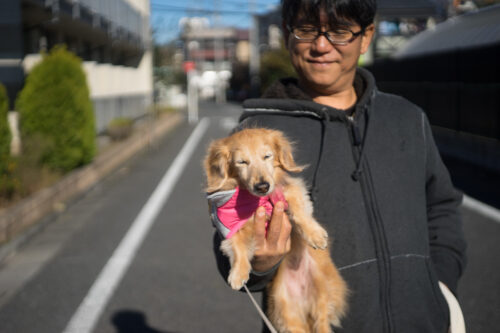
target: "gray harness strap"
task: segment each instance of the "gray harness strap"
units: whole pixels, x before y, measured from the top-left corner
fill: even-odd
[[[217,209],[222,206],[229,201],[236,191],[236,189],[232,190],[216,192],[211,194],[207,194],[207,198],[209,206],[210,217],[213,225],[223,237],[225,240],[230,231],[219,219],[217,213]]]

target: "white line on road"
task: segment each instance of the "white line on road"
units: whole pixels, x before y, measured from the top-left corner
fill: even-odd
[[[221,127],[225,130],[228,131],[229,131],[235,128],[238,124],[238,119],[235,117],[224,117],[220,122]]]
[[[484,203],[468,196],[464,194],[463,202],[463,206],[466,208],[476,212],[484,216],[493,220],[498,223],[500,223],[500,210],[499,210]]]
[[[209,125],[209,118],[203,118],[197,126],[145,205],[136,218],[125,236],[99,275],[65,329],[63,333],[88,333],[92,331],[99,317],[130,264],[141,244],[154,222],[156,217],[167,200],[190,158]]]

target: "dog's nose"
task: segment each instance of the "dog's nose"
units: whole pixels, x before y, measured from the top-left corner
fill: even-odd
[[[255,192],[263,194],[267,193],[270,187],[270,184],[267,182],[263,181],[254,185],[254,188]]]

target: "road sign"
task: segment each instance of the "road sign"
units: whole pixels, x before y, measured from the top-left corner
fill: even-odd
[[[194,70],[195,68],[195,62],[191,61],[185,61],[183,64],[183,68],[185,72],[185,73],[189,73],[189,72]]]

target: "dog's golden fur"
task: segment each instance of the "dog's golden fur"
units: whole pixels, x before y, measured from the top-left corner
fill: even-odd
[[[258,196],[270,195],[276,187],[280,187],[288,203],[288,215],[292,224],[291,243],[291,250],[284,258],[268,288],[269,296],[268,315],[278,332],[331,332],[331,325],[340,326],[340,320],[345,313],[347,306],[346,301],[347,287],[329,256],[327,233],[313,217],[313,208],[302,179],[292,177],[287,173],[301,171],[303,167],[297,166],[293,158],[291,145],[280,131],[267,129],[255,128],[242,130],[228,137],[214,141],[210,146],[205,162],[205,169],[207,177],[207,193],[232,189],[239,186]],[[253,216],[236,234],[222,242],[221,251],[230,258],[231,268],[228,281],[232,288],[239,290],[248,279],[251,268],[251,262],[255,248]],[[270,184],[262,189],[261,183]]]

